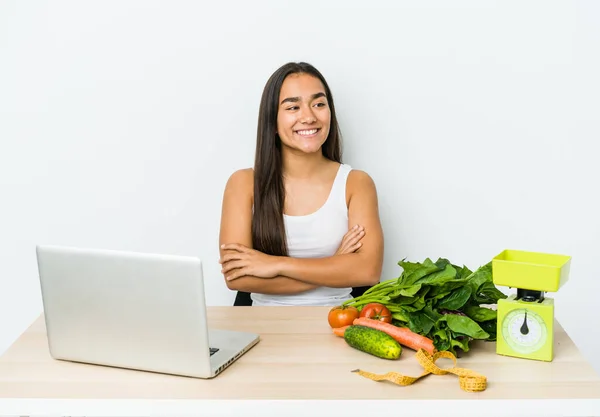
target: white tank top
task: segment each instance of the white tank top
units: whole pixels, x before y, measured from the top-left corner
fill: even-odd
[[[348,212],[346,202],[346,184],[348,175],[352,168],[346,164],[341,164],[326,202],[317,211],[305,216],[289,216],[284,214],[284,222],[289,256],[299,258],[315,258],[328,257],[334,255],[340,244],[343,237],[348,231]],[[277,295],[252,293],[251,297],[255,306],[307,305],[333,306],[351,298],[351,287],[342,288],[319,287],[302,293],[289,295]]]

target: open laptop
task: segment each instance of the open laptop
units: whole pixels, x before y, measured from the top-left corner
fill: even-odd
[[[38,267],[50,354],[55,359],[201,378],[214,378],[260,340],[259,335],[243,332],[209,329],[207,323],[202,264],[199,258],[190,257],[38,245],[36,249]]]

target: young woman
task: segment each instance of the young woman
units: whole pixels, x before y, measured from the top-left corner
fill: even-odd
[[[288,63],[277,70],[269,79],[264,89],[260,106],[254,169],[243,169],[231,174],[224,192],[220,233],[220,249],[222,272],[229,289],[252,294],[252,305],[336,305],[351,297],[352,287],[369,286],[379,282],[383,259],[383,235],[379,217],[376,187],[368,174],[341,163],[340,136],[332,94],[324,78],[317,69],[306,63]]]

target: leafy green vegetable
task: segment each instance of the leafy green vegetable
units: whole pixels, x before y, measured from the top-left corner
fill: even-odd
[[[491,282],[492,272],[492,268],[491,263],[489,263],[481,267],[477,270],[468,276],[469,280],[469,285],[472,289],[474,293],[477,293],[483,284],[487,282]]]
[[[465,307],[464,311],[467,316],[474,320],[478,322],[484,322],[489,320],[493,320],[497,319],[497,311],[488,308],[470,305]]]
[[[444,329],[439,329],[434,332],[430,338],[434,341],[434,346],[437,350],[442,351],[450,350],[453,351],[453,347],[451,343],[451,339],[448,335],[448,332]]]
[[[495,304],[499,298],[505,297],[504,294],[497,289],[492,282],[485,282],[480,288],[474,299],[476,302],[486,304]]]
[[[462,334],[471,337],[475,339],[487,339],[489,336],[476,322],[467,316],[465,316],[454,314],[448,314],[439,319],[438,322],[442,320],[447,322],[448,326],[453,332]]]
[[[490,341],[495,341],[497,336],[497,320],[495,319],[479,323],[483,330],[487,332],[490,336],[487,340]]]
[[[417,312],[411,313],[409,315],[408,327],[414,332],[421,332],[428,333],[432,329],[436,322],[435,320],[423,312],[418,310]]]
[[[470,298],[472,291],[471,286],[464,286],[460,287],[455,290],[447,296],[442,298],[438,304],[438,308],[452,310],[457,310],[464,306]]]
[[[474,339],[491,341],[496,340],[497,313],[489,306],[506,297],[493,283],[491,262],[482,266],[473,272],[467,267],[454,265],[448,259],[440,258],[435,262],[428,258],[421,262],[409,262],[403,259],[398,263],[402,270],[400,277],[382,282],[372,287],[361,296],[345,301],[344,305],[354,305],[360,310],[365,305],[372,302],[382,303],[389,308],[395,325],[409,327],[412,331],[431,338],[437,350],[449,350],[456,354],[458,349],[466,353],[470,348],[469,343]]]
[[[415,268],[414,264],[409,264],[411,272],[404,277],[404,279],[399,280],[400,288],[405,288],[414,285],[417,281],[433,272],[439,271],[441,269],[428,258],[427,258],[419,268]],[[402,267],[405,263],[401,261],[400,264]]]
[[[451,346],[452,348],[457,347],[461,349],[462,351],[467,352],[469,349],[469,338],[465,337],[458,337],[450,340]]]

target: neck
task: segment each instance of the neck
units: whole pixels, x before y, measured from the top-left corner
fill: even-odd
[[[329,161],[323,156],[321,152],[310,154],[287,152],[283,151],[282,154],[282,163],[283,175],[288,178],[303,179],[309,178],[320,172],[322,167]]]

